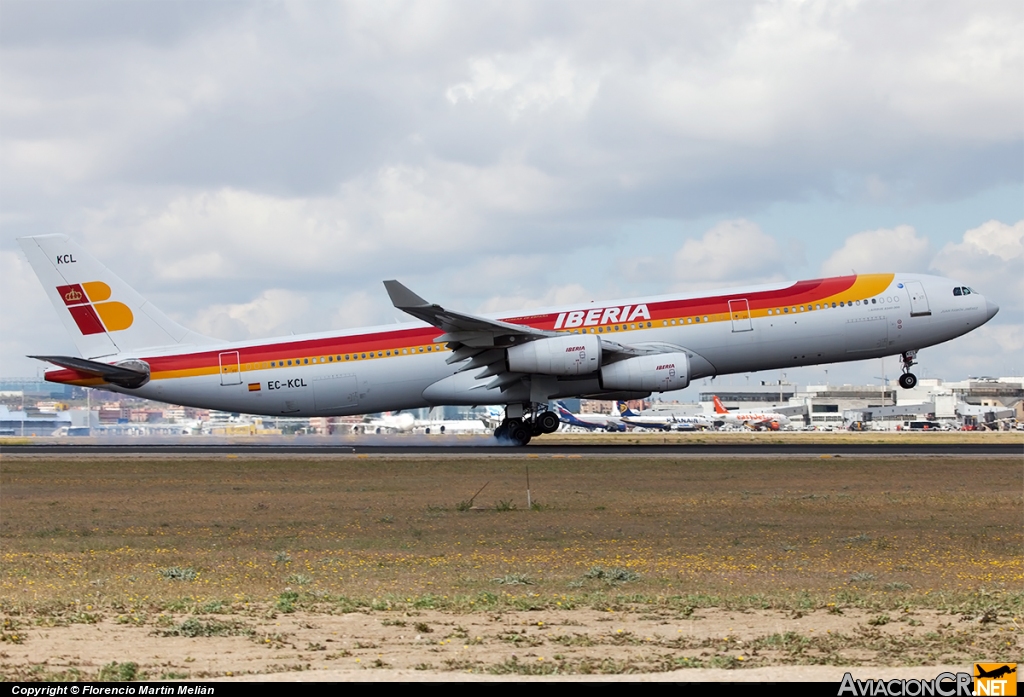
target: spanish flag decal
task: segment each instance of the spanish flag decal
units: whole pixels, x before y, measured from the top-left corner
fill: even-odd
[[[257,392],[261,390],[261,384],[259,383],[249,383],[248,386],[248,391],[253,392]]]

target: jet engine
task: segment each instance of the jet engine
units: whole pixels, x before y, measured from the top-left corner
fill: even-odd
[[[687,354],[678,352],[639,356],[616,362],[601,368],[600,379],[602,387],[607,390],[623,390],[643,392],[662,392],[683,389],[690,384],[690,368]]]
[[[563,336],[541,339],[517,346],[510,347],[507,352],[509,371],[516,372],[561,376],[571,376],[588,374],[597,371],[601,363],[601,348],[598,336],[569,334]]]

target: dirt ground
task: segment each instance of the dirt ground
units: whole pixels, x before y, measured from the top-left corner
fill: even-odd
[[[264,614],[258,616],[218,615],[162,615],[151,625],[122,624],[115,617],[87,624],[27,628],[24,643],[4,647],[5,679],[99,674],[105,666],[133,661],[138,667],[136,677],[154,679],[259,676],[285,672],[302,679],[378,679],[397,672],[418,680],[431,673],[491,675],[632,675],[678,671],[730,671],[777,667],[781,677],[793,666],[828,666],[836,680],[848,669],[862,677],[873,673],[871,667],[892,664],[911,666],[959,665],[959,671],[970,668],[969,656],[1021,655],[1019,622],[997,620],[988,624],[931,610],[883,614],[862,610],[796,612],[772,610],[732,611],[709,607],[681,617],[678,611],[645,609],[638,611],[601,612],[596,610],[456,613],[432,611]],[[384,671],[382,676],[368,676],[365,671]],[[35,668],[45,656],[45,669]]]
[[[972,660],[1013,661],[1024,650],[1024,469],[1019,458],[539,458],[502,456],[489,458],[289,457],[264,458],[10,457],[0,459],[0,676],[6,680],[242,678],[389,680],[550,676],[671,676],[675,679],[839,679],[851,665],[856,676],[934,676],[938,666],[968,668]]]

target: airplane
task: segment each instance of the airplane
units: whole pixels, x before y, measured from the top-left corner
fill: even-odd
[[[620,403],[618,406],[622,422],[625,426],[668,431],[688,431],[711,428],[713,424],[711,420],[703,414],[691,416],[671,414],[649,414],[645,415],[634,412],[624,403]]]
[[[730,411],[722,403],[716,394],[713,398],[714,410],[714,418],[723,421],[727,424],[743,426],[757,430],[765,429],[777,431],[781,428],[790,425],[789,417],[779,412],[748,412]]]
[[[370,418],[364,419],[364,423],[360,424],[356,427],[360,432],[365,433],[383,434],[412,432],[415,424],[415,419],[412,414],[406,412],[394,414],[390,412],[386,412],[375,418]]]
[[[621,432],[627,430],[620,417],[614,415],[598,414],[574,414],[561,402],[557,402],[556,411],[561,421],[568,425],[593,431],[598,430],[613,432]]]
[[[935,276],[906,273],[862,274],[723,290],[708,294],[686,293],[561,306],[501,315],[475,315],[448,309],[423,299],[394,279],[383,282],[394,306],[415,318],[416,322],[272,339],[229,342],[202,336],[174,322],[66,235],[58,234],[20,238],[22,248],[81,356],[43,355],[31,356],[59,367],[45,372],[46,381],[103,389],[174,404],[274,416],[339,416],[447,405],[501,405],[506,412],[494,435],[518,446],[559,428],[559,415],[548,407],[549,400],[575,397],[626,401],[687,387],[694,378],[901,355],[903,365],[900,386],[911,389],[918,382],[911,370],[921,349],[965,335],[996,316],[998,305],[956,281]]]
[[[485,407],[485,414],[481,416],[481,421],[492,431],[499,427],[504,420],[505,416],[503,407],[495,405],[490,405]]]
[[[992,678],[997,679],[1009,674],[1016,672],[1016,664],[1011,669],[1010,664],[1005,664],[990,671],[983,670],[978,664],[975,664],[977,675],[974,677],[981,678]]]

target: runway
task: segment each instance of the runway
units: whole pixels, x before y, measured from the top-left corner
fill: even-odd
[[[537,442],[524,447],[504,446],[489,438],[481,438],[480,444],[468,443],[462,438],[458,444],[414,442],[389,442],[383,437],[371,443],[331,443],[318,442],[307,444],[170,443],[14,444],[0,446],[0,452],[6,455],[131,455],[135,456],[158,455],[190,456],[228,454],[257,456],[266,455],[364,455],[511,456],[627,456],[642,457],[699,455],[704,456],[772,456],[783,455],[806,456],[834,455],[851,456],[947,456],[1023,456],[1024,448],[1020,443],[851,443],[847,442],[783,443],[684,443],[573,444]]]

